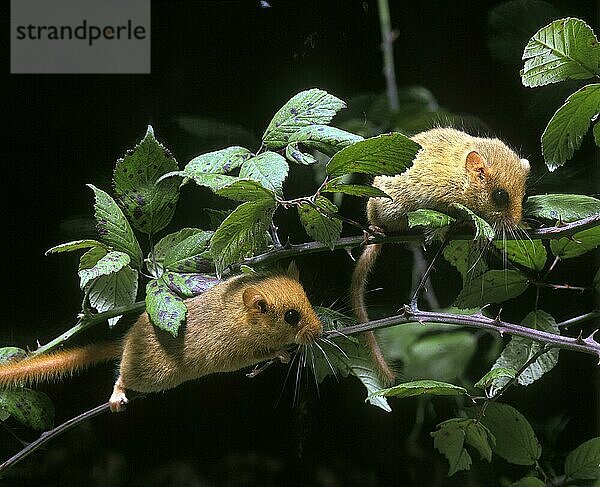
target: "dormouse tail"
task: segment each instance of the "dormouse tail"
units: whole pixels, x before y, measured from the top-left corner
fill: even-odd
[[[366,309],[364,296],[368,277],[382,248],[382,244],[372,244],[366,246],[353,272],[351,286],[351,303],[356,317],[361,324],[370,320]],[[396,375],[388,364],[382,352],[378,342],[373,332],[369,331],[364,334],[374,362],[381,377],[388,386],[394,383]]]
[[[54,380],[59,379],[66,375],[71,375],[89,366],[119,358],[121,354],[121,341],[113,341],[94,344],[40,355],[17,361],[13,361],[0,365],[0,387],[20,386],[36,382]]]

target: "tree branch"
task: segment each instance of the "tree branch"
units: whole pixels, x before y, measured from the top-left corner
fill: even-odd
[[[339,330],[333,330],[325,334],[325,338],[332,338],[350,335],[387,327],[418,322],[425,323],[456,324],[469,327],[482,329],[499,333],[502,337],[505,333],[530,339],[548,345],[549,347],[565,349],[596,355],[600,358],[600,344],[593,339],[595,331],[586,338],[580,336],[573,338],[549,333],[496,319],[489,318],[479,313],[474,315],[464,315],[416,310],[406,306],[403,314],[346,327]]]

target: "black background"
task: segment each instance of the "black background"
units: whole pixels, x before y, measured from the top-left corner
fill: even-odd
[[[335,1],[271,2],[267,9],[255,1],[152,2],[152,75],[9,75],[8,43],[4,43],[5,152],[2,199],[4,255],[0,343],[33,348],[70,327],[80,304],[75,255],[43,257],[46,249],[55,244],[83,236],[92,214],[92,195],[86,183],[109,189],[113,164],[144,135],[148,123],[182,165],[197,154],[217,147],[202,146],[174,123],[177,115],[198,115],[249,128],[258,138],[274,113],[293,93],[316,86],[345,99],[364,92],[384,90],[376,1]],[[477,474],[459,474],[447,481],[445,461],[434,450],[426,432],[453,413],[450,401],[435,401],[437,416],[428,417],[419,443],[408,448],[404,442],[414,423],[415,401],[393,401],[394,413],[390,415],[363,403],[364,391],[354,380],[325,381],[318,397],[314,388],[303,389],[301,404],[292,406],[293,385],[288,384],[280,396],[286,370],[279,366],[250,381],[241,372],[202,379],[135,403],[126,414],[101,416],[57,440],[14,470],[21,484],[43,479],[43,485],[172,485],[423,485],[493,485],[496,469],[513,472],[513,480],[527,472],[497,461]],[[499,2],[473,1],[392,2],[392,24],[399,31],[394,54],[399,85],[421,85],[429,88],[444,107],[456,112],[476,115],[530,159],[537,175],[545,172],[539,149],[541,126],[524,115],[532,90],[521,86],[517,66],[506,66],[493,59],[486,45],[488,12]],[[563,352],[560,366],[541,384],[508,395],[507,400],[542,421],[563,414],[570,420],[569,430],[558,439],[562,453],[596,434],[597,423],[594,359]],[[57,423],[106,400],[112,387],[113,367],[103,366],[65,383],[42,386],[57,405]],[[342,308],[352,266],[344,252],[300,258],[303,280],[315,304],[330,304],[341,296]],[[595,168],[544,177],[530,192],[556,190],[593,193]],[[185,187],[172,228],[199,223],[199,210],[211,195],[196,188]],[[596,1],[552,1],[562,15],[583,18],[598,32]],[[410,260],[390,258],[387,274],[409,284]],[[588,297],[575,297],[556,312],[559,320],[591,307]],[[281,216],[280,226],[297,242],[307,238],[289,216]],[[18,449],[20,444],[0,428],[0,452],[4,458]],[[437,276],[441,296],[451,301],[455,276]],[[592,276],[579,274],[582,265],[566,264],[562,271],[573,280],[583,282]],[[359,202],[346,203],[343,212],[363,219]],[[5,3],[1,24],[8,39],[8,7]],[[15,424],[16,433],[30,439],[35,435]],[[75,219],[87,226],[74,234]],[[548,102],[549,115],[558,105]],[[569,173],[573,179],[573,187],[564,178]]]

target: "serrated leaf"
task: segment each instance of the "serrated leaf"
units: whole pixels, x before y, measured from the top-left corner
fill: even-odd
[[[326,155],[331,156],[340,150],[350,145],[364,139],[362,137],[338,128],[318,124],[303,127],[291,135],[289,139],[290,143],[301,143],[307,147],[318,150]]]
[[[555,221],[566,222],[571,222],[598,214],[600,214],[600,200],[587,195],[565,194],[548,194],[531,196],[526,201],[524,207],[524,214],[528,217],[542,218]]]
[[[321,189],[321,192],[340,193],[363,197],[378,197],[391,199],[391,197],[378,188],[371,186],[347,184],[343,183],[343,177],[339,177],[331,180]]]
[[[57,245],[49,249],[45,252],[45,256],[53,253],[68,252],[76,250],[85,248],[98,247],[105,247],[105,245],[98,241],[90,239],[86,239],[82,240],[78,240],[65,243]]]
[[[122,269],[130,263],[130,258],[126,253],[115,251],[111,251],[99,259],[95,265],[91,268],[87,268],[79,270],[80,286],[83,289],[89,282],[98,277],[115,273]]]
[[[352,173],[360,173],[374,175],[393,175],[400,174],[410,166],[421,146],[407,137],[399,133],[389,133],[360,141],[337,152],[330,160],[326,167],[328,175],[334,177]]]
[[[286,156],[287,160],[303,165],[310,165],[317,164],[318,160],[310,154],[301,151],[299,147],[299,143],[295,142],[289,143],[286,147]]]
[[[117,162],[113,176],[113,185],[116,197],[132,225],[138,230],[144,233],[153,234],[164,228],[170,221],[174,213],[179,196],[179,182],[174,179],[168,179],[157,183],[157,179],[163,175],[178,169],[178,165],[175,159],[168,150],[156,140],[152,127],[150,125],[145,136],[134,149]]]
[[[600,478],[600,437],[596,437],[585,442],[580,445],[574,450],[569,453],[565,461],[565,472],[569,478],[580,480],[588,480]]]
[[[210,240],[214,232],[210,231],[198,231],[183,239],[168,249],[165,255],[163,263],[164,268],[180,273],[189,273],[206,272],[212,269],[212,264],[209,258],[209,248]]]
[[[491,432],[482,424],[480,422],[473,419],[465,420],[466,425],[465,430],[466,436],[465,441],[479,452],[480,457],[488,462],[491,462],[492,454],[492,448],[495,444],[495,439]]]
[[[218,276],[229,265],[237,262],[241,259],[249,256],[265,245],[265,239],[266,231],[271,223],[272,215],[275,209],[275,202],[272,198],[246,202],[237,207],[223,222],[215,232],[211,240],[210,252],[214,260]]]
[[[519,370],[524,366],[526,362],[542,349],[543,344],[521,337],[513,336],[501,355],[492,366],[492,370],[499,368],[505,368]],[[529,385],[540,378],[557,364],[560,350],[555,348],[548,351],[527,367],[517,378],[517,383],[524,386]],[[531,312],[522,320],[521,324],[530,328],[560,335],[559,330],[553,317],[541,310]],[[490,396],[493,397],[510,379],[506,377],[499,377],[494,379],[490,388]]]
[[[522,82],[525,86],[534,87],[571,79],[586,79],[600,74],[600,47],[593,31],[583,20],[572,18],[563,18],[555,21],[544,27],[534,34],[527,44],[523,53],[524,67],[521,71]]]
[[[222,281],[214,276],[204,274],[182,273],[166,272],[162,277],[162,278],[169,288],[171,290],[178,295],[187,298],[195,296],[203,293],[220,282]]]
[[[393,387],[379,390],[371,394],[374,396],[380,396],[404,398],[421,395],[465,395],[467,392],[465,388],[444,382],[431,380],[420,380],[418,381],[406,382]]]
[[[512,406],[495,402],[489,402],[481,421],[495,437],[496,443],[493,448],[494,452],[509,462],[518,465],[533,465],[541,455],[541,446],[531,426],[525,417]],[[481,410],[477,407],[476,411]]]
[[[511,484],[510,487],[546,487],[545,483],[539,479],[535,477],[527,476]]]
[[[343,101],[325,91],[315,88],[298,93],[287,102],[274,116],[266,130],[262,139],[265,146],[271,149],[278,149],[287,145],[291,136],[304,126],[329,123],[333,117],[338,111],[346,106]]]
[[[317,382],[322,382],[324,378],[330,375],[346,377],[353,374],[367,389],[367,401],[387,412],[391,412],[391,408],[384,397],[371,397],[372,393],[382,388],[382,383],[376,371],[368,350],[357,340],[349,338],[334,339],[335,346],[322,341],[314,352],[314,370]],[[321,307],[314,307],[325,329],[342,328],[348,323],[355,323],[352,319],[330,309]]]
[[[480,307],[486,304],[495,303],[499,303],[517,297],[527,289],[529,282],[526,276],[519,272],[514,270],[490,270],[479,276],[474,278],[463,287],[456,300],[455,305],[460,308],[467,308]]]
[[[478,241],[454,240],[447,244],[443,251],[444,258],[460,272],[464,284],[470,286],[471,280],[481,275],[487,271],[488,267],[483,256],[483,246],[476,245]]]
[[[410,228],[418,227],[435,228],[441,228],[449,225],[455,221],[454,218],[438,211],[427,209],[418,209],[407,214],[408,220],[408,224]]]
[[[575,234],[569,238],[565,237],[557,240],[550,240],[550,246],[551,250],[554,255],[562,259],[574,258],[584,254],[594,249],[600,245],[600,226],[596,226],[582,231]]]
[[[588,131],[592,118],[600,114],[600,84],[589,84],[568,97],[565,103],[554,113],[542,135],[542,152],[548,169],[552,171],[561,166],[573,156],[575,150],[580,147],[583,137]]]
[[[434,441],[434,448],[446,457],[449,463],[449,469],[448,476],[452,476],[457,472],[463,470],[469,470],[472,463],[471,457],[464,447],[466,435],[465,430],[458,423],[465,420],[457,418],[440,424],[438,430],[430,433]]]
[[[532,35],[542,27],[558,17],[558,10],[547,2],[536,0],[515,0],[498,5],[491,10],[488,17],[488,25],[490,32],[488,39],[488,46],[493,56],[507,64],[516,64],[520,62],[523,49]]]
[[[247,178],[258,182],[265,188],[281,196],[283,191],[282,186],[283,182],[287,176],[289,169],[288,164],[284,157],[274,152],[267,151],[260,154],[245,161],[241,167],[239,174],[240,178]]]
[[[543,270],[547,259],[547,252],[541,240],[512,240],[500,241],[496,240],[493,243],[499,250],[506,254],[507,258],[512,262],[516,263],[537,271]]]
[[[273,191],[262,186],[260,182],[248,179],[239,179],[215,191],[219,195],[235,200],[240,201],[275,200],[275,194]]]
[[[130,267],[126,266],[118,272],[99,277],[89,284],[89,304],[100,313],[114,308],[128,305],[134,303],[137,294],[138,280],[138,272]],[[108,319],[109,326],[112,327],[118,322],[121,316]]]
[[[179,328],[186,318],[187,310],[186,306],[182,299],[170,289],[166,282],[162,278],[149,281],[146,287],[146,310],[153,325],[163,330],[168,332],[175,338],[178,334]]]
[[[27,357],[27,352],[24,350],[17,347],[2,347],[0,350],[0,365],[14,360],[16,361],[21,360]]]
[[[129,223],[121,210],[110,195],[90,184],[88,185],[95,193],[95,215],[97,226],[97,230],[102,241],[113,248],[114,250],[124,252],[130,256],[132,264],[135,268],[140,268],[142,264],[143,255],[138,242],[134,235]]]
[[[494,368],[484,375],[473,387],[480,389],[485,389],[496,380],[502,378],[513,379],[516,375],[516,370],[512,368],[498,367]]]
[[[332,218],[320,212],[308,204],[304,203],[298,207],[298,212],[300,220],[306,232],[314,239],[323,243],[333,250],[336,242],[340,236],[342,228],[342,223],[339,219]],[[337,213],[337,207],[325,197],[319,196],[315,202],[318,207],[323,209],[329,213]]]
[[[474,224],[475,232],[474,239],[486,239],[490,241],[495,237],[495,233],[492,227],[482,218],[476,214],[471,210],[462,204],[454,203],[452,206],[464,219],[469,220]]]
[[[226,148],[200,155],[192,159],[185,167],[183,172],[189,177],[205,175],[206,174],[224,174],[240,167],[244,162],[252,157],[252,153],[247,148],[236,146]]]
[[[45,393],[25,388],[17,388],[13,389],[0,389],[0,411],[4,411],[4,417],[8,414],[21,423],[37,430],[47,430],[52,428],[54,419],[54,406],[51,400]]]
[[[155,277],[161,274],[165,267],[165,259],[169,253],[169,265],[177,266],[180,265],[191,271],[186,271],[172,268],[171,270],[182,272],[210,272],[213,268],[212,261],[207,253],[208,245],[206,245],[214,232],[202,230],[197,228],[183,228],[182,230],[167,235],[160,240],[154,247],[153,251],[148,257],[148,266]]]
[[[190,174],[183,171],[176,171],[165,174],[161,179],[165,179],[170,177],[177,176],[193,180],[195,184],[205,187],[215,191],[238,180],[240,178],[221,174],[203,173],[197,174],[199,173]]]
[[[93,268],[97,264],[99,260],[105,256],[108,252],[105,248],[101,247],[93,247],[86,252],[81,256],[78,268],[78,273],[84,270]]]

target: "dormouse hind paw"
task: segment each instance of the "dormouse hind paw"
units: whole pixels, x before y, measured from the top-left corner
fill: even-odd
[[[109,400],[110,409],[113,413],[117,412],[121,412],[125,410],[127,406],[129,401],[126,395],[126,389],[122,386],[119,378],[115,384],[113,390],[112,394]]]

